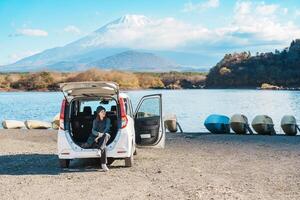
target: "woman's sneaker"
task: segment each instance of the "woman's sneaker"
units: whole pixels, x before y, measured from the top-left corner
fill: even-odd
[[[106,164],[101,164],[101,168],[104,169],[102,170],[106,172],[110,170],[109,169]]]

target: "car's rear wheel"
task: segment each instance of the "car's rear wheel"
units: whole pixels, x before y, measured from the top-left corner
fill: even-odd
[[[133,155],[129,156],[131,157],[126,157],[125,160],[125,167],[132,167],[133,165]]]
[[[130,157],[126,157],[125,160],[125,167],[132,167],[133,165],[134,157],[133,159],[133,155],[134,153],[132,149]]]
[[[68,159],[59,159],[59,163],[61,168],[69,168],[70,160]]]

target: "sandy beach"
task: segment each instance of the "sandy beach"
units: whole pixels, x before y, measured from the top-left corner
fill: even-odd
[[[70,170],[61,170],[58,166],[58,159],[56,155],[56,131],[50,130],[0,130],[0,191],[1,199],[133,199],[276,199],[300,199],[300,137],[274,136],[257,136],[217,135],[190,133],[186,134],[167,134],[166,149],[139,149],[138,154],[135,158],[134,168],[123,168],[123,161],[115,161],[107,174],[101,171],[98,160],[76,160],[71,163]]]

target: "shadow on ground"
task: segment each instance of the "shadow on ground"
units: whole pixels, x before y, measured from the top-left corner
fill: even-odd
[[[56,175],[60,173],[61,169],[59,168],[57,155],[53,154],[17,154],[13,155],[1,155],[0,158],[0,175]]]
[[[100,164],[100,159],[80,159],[71,161],[70,168],[66,169],[61,169],[59,166],[59,162],[58,158],[56,154],[16,154],[14,155],[0,155],[0,175],[58,175],[62,173],[80,172],[95,171],[101,171]],[[122,166],[113,166],[109,168],[119,168]]]
[[[199,141],[211,143],[227,143],[232,144],[236,143],[251,144],[267,144],[275,147],[279,147],[283,145],[290,146],[294,146],[298,148],[300,148],[300,135],[292,136],[287,136],[282,134],[272,135],[260,135],[256,134],[250,135],[251,134],[243,135],[239,135],[231,133],[229,134],[215,134],[207,133],[187,132],[183,132],[185,133],[173,134],[169,134],[170,137],[182,137],[188,139],[194,139],[195,141]]]

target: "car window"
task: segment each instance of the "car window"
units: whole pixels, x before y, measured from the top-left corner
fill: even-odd
[[[130,116],[132,116],[132,114],[130,104],[128,98],[124,98],[124,102],[126,114]]]
[[[131,113],[132,118],[134,114],[131,100],[129,99],[128,98],[130,113],[131,111]]]
[[[137,118],[144,118],[149,117],[160,116],[160,99],[158,98],[148,98],[150,99],[145,99],[140,106],[138,111],[136,115]]]
[[[111,100],[107,103],[109,104],[104,104],[97,100],[98,101],[92,100],[94,101],[80,101],[79,111],[83,113],[84,107],[91,107],[92,113],[93,115],[97,108],[97,107],[101,105],[102,106],[107,110],[105,111],[111,111],[112,106],[116,106],[116,102],[113,100]]]

